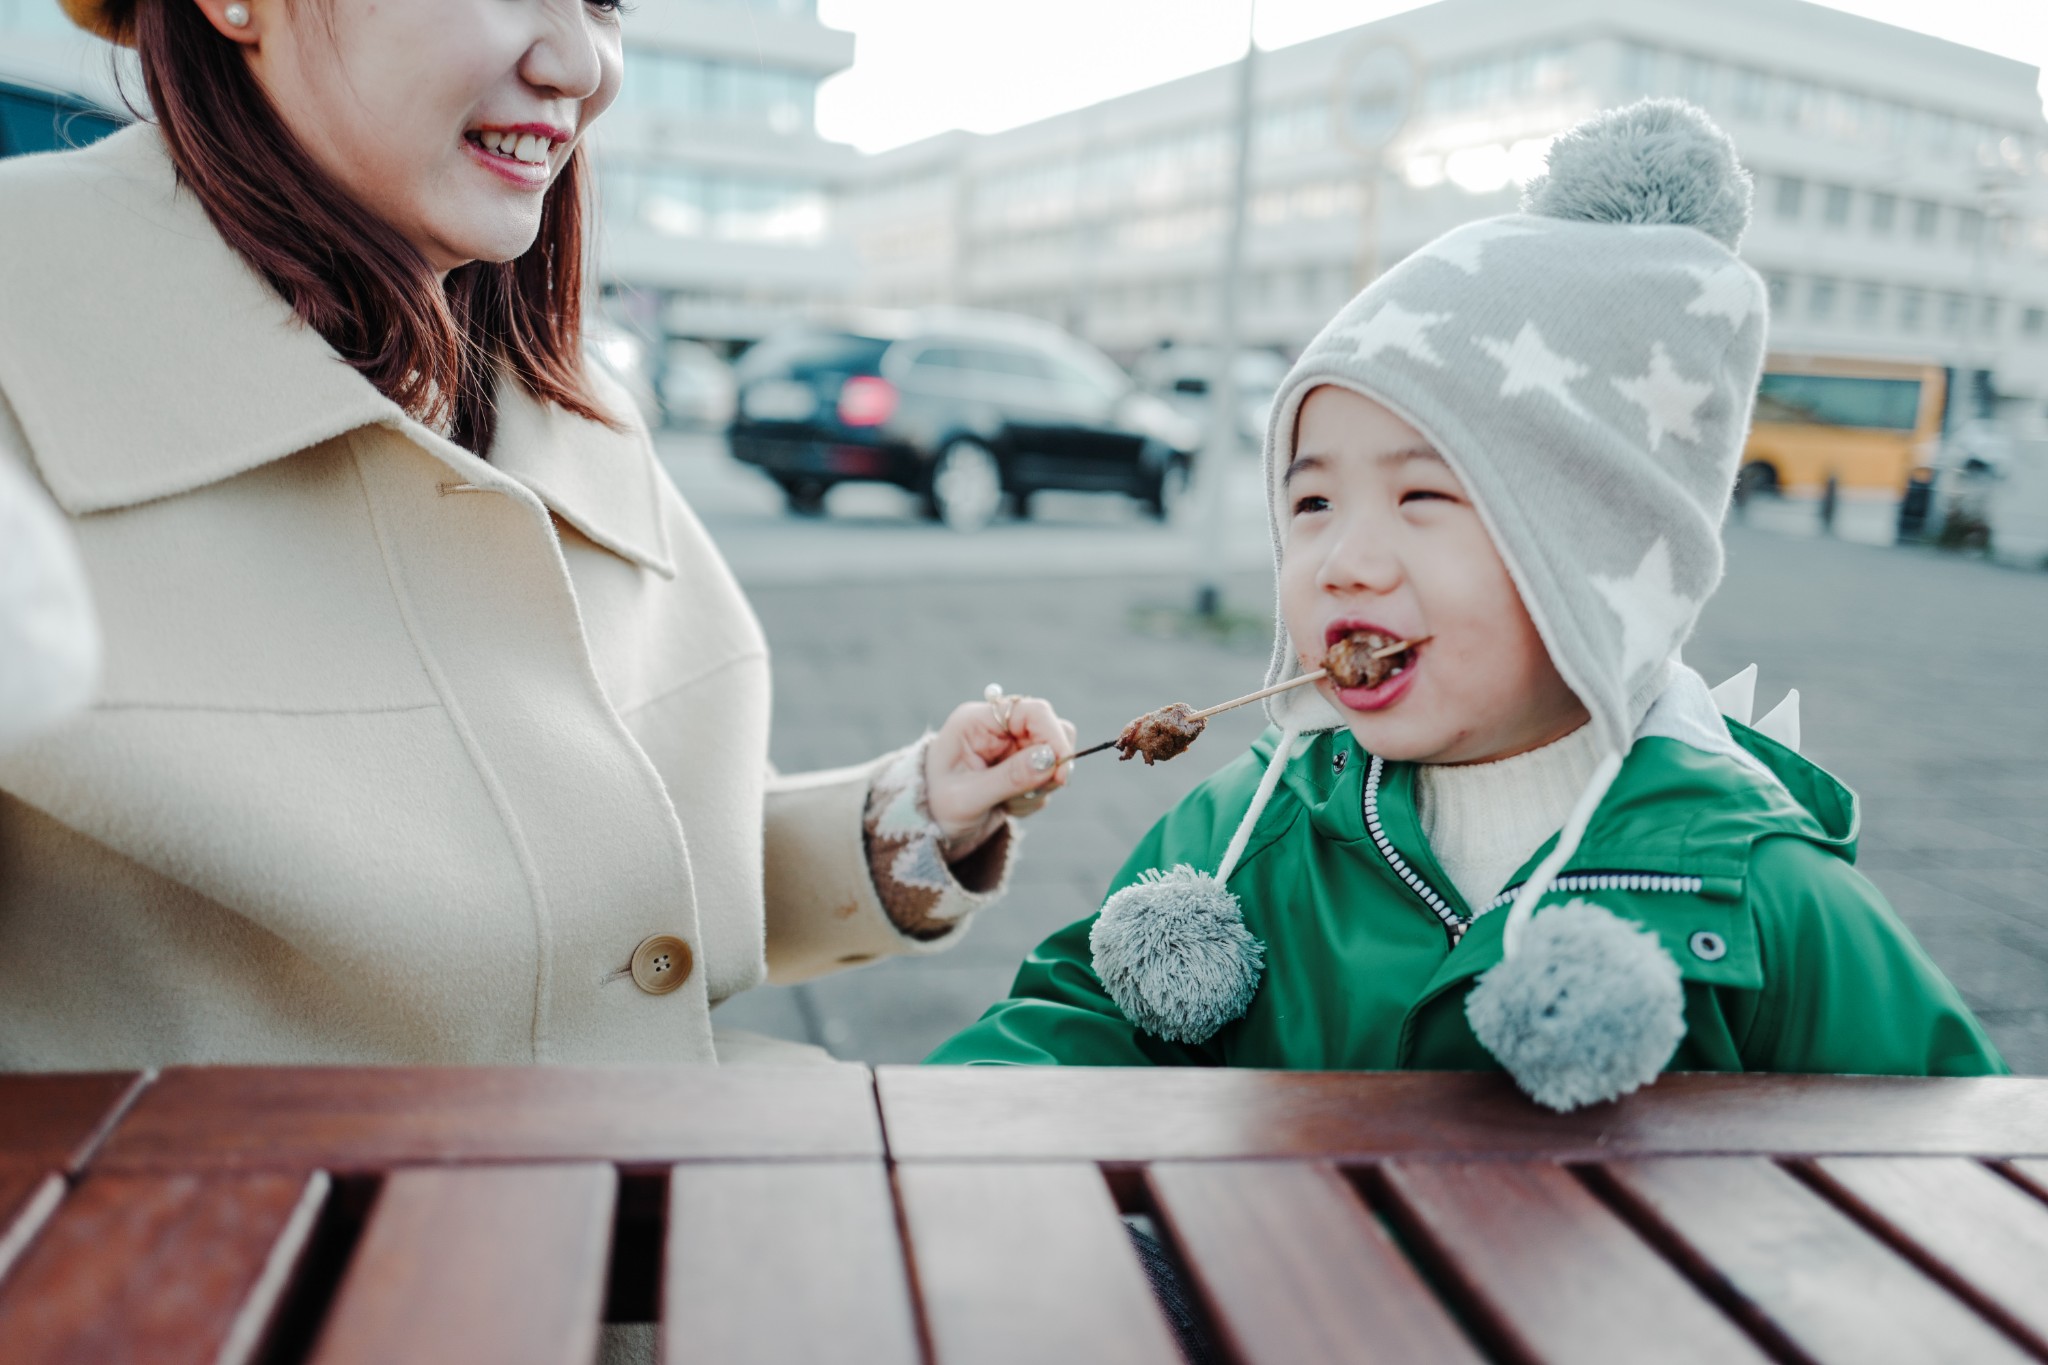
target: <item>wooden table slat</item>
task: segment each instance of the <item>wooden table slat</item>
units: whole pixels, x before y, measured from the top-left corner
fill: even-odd
[[[593,1164],[405,1169],[386,1180],[314,1348],[313,1365],[384,1365],[397,1361],[489,1361],[496,1365],[560,1365],[591,1360],[597,1348],[618,1177],[611,1167]]]
[[[997,1165],[905,1165],[896,1168],[897,1189],[910,1242],[916,1285],[936,1365],[1039,1365],[1051,1361],[1082,1360],[1110,1365],[1183,1365],[1179,1349],[1154,1296],[1100,1171],[1087,1164]]]
[[[1439,1365],[1483,1360],[1343,1175],[1324,1162],[1160,1163],[1144,1174],[1162,1221],[1174,1239],[1224,1339],[1244,1365],[1373,1365],[1396,1362]]]
[[[671,1179],[662,1312],[666,1358],[673,1361],[770,1362],[843,1359],[879,1365],[912,1365],[921,1359],[889,1175],[880,1163],[710,1163],[674,1168]]]
[[[795,1084],[786,1068],[669,1067],[331,1068],[177,1068],[166,1071],[117,1126],[94,1165],[109,1170],[311,1169],[351,1172],[437,1162],[603,1161],[645,1168],[698,1159],[880,1159],[883,1148],[870,1077],[861,1067],[806,1067]]]
[[[1674,1267],[1561,1166],[1547,1162],[1396,1163],[1379,1168],[1396,1218],[1494,1337],[1521,1358],[1574,1365],[1654,1359],[1665,1365],[1769,1360],[1767,1355]]]
[[[0,1287],[0,1359],[14,1365],[88,1361],[146,1360],[155,1365],[230,1365],[250,1359],[283,1292],[289,1267],[301,1253],[328,1188],[324,1175],[264,1175],[234,1177],[93,1175],[61,1204]]]
[[[1768,1160],[1744,1158],[1693,1158],[1616,1162],[1604,1169],[1617,1191],[1680,1246],[1696,1272],[1718,1282],[1810,1360],[1848,1365],[1919,1365],[1930,1360],[2019,1361],[2031,1357],[1979,1315],[1817,1193]]]
[[[1978,1305],[2038,1351],[2048,1355],[2048,1205],[1977,1162],[1959,1158],[1858,1158],[1820,1158],[1813,1165],[1819,1179],[1843,1202],[1902,1243],[1911,1244]]]
[[[1676,1073],[1618,1101],[1556,1115],[1532,1103],[1502,1073],[1314,1073],[1195,1068],[999,1068],[891,1067],[875,1070],[891,1153],[897,1160],[1098,1161],[1295,1157],[1355,1161],[1407,1156],[1431,1159],[1522,1155],[1554,1160],[1602,1160],[1612,1156],[1674,1154],[2048,1156],[2048,1078],[1917,1078]]]
[[[129,1072],[0,1074],[0,1165],[39,1167],[77,1173],[102,1137],[108,1125],[149,1082],[145,1073]]]

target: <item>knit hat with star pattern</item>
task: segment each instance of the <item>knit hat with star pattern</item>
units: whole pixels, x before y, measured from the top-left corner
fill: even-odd
[[[1340,384],[1380,403],[1422,432],[1462,480],[1564,681],[1587,707],[1604,751],[1620,754],[1669,678],[1670,662],[1722,575],[1721,523],[1729,501],[1764,356],[1767,298],[1761,279],[1734,254],[1749,217],[1751,182],[1727,136],[1694,106],[1665,99],[1601,113],[1561,136],[1549,152],[1548,173],[1526,189],[1523,212],[1462,225],[1407,257],[1361,291],[1313,340],[1280,387],[1265,445],[1276,564],[1284,525],[1279,490],[1303,399],[1319,385]],[[1275,722],[1302,730],[1343,724],[1324,699],[1302,687],[1268,702]],[[1282,619],[1268,683],[1301,672]]]
[[[1281,386],[1268,433],[1265,464],[1277,570],[1282,548],[1281,486],[1302,401],[1318,386],[1335,383],[1383,404],[1425,436],[1462,480],[1562,678],[1586,706],[1602,758],[1555,841],[1505,911],[1500,961],[1480,976],[1465,1004],[1475,1036],[1537,1102],[1562,1110],[1623,1095],[1655,1079],[1685,1033],[1681,973],[1652,933],[1586,900],[1535,910],[1574,852],[1654,702],[1681,675],[1675,655],[1723,572],[1719,536],[1763,359],[1767,298],[1760,279],[1733,254],[1750,215],[1751,184],[1726,136],[1697,109],[1676,101],[1648,101],[1597,116],[1559,138],[1520,212],[1447,232],[1366,287],[1312,342]],[[1345,724],[1328,701],[1304,686],[1267,701],[1282,736],[1216,872],[1184,866],[1154,870],[1108,899],[1090,934],[1095,973],[1137,1026],[1173,1041],[1201,1042],[1246,1010],[1258,987],[1264,957],[1227,885],[1301,733]],[[1281,612],[1269,685],[1302,671]]]

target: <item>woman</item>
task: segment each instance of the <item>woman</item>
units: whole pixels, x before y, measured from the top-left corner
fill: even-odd
[[[946,946],[1003,885],[1013,842],[1004,802],[1034,803],[1063,782],[1073,734],[1041,700],[965,704],[927,741],[853,769],[780,779],[768,770],[769,669],[761,630],[700,525],[663,478],[624,398],[579,359],[585,134],[621,84],[618,5],[600,0],[62,0],[85,28],[138,49],[155,119],[83,151],[7,163],[0,175],[0,464],[38,478],[73,521],[105,634],[104,681],[91,713],[0,759],[0,1069],[130,1066],[185,1062],[704,1062],[763,1052],[713,1034],[709,1006],[753,985]]]

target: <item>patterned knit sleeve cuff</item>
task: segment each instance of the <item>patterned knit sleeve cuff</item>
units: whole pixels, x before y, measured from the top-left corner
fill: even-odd
[[[975,911],[994,903],[1005,893],[1019,831],[1007,815],[994,834],[968,856],[950,864],[943,857],[941,831],[928,812],[924,775],[926,754],[931,738],[930,734],[898,754],[879,771],[870,788],[864,823],[870,873],[879,899],[895,926],[908,937],[924,941],[939,939],[957,930]]]

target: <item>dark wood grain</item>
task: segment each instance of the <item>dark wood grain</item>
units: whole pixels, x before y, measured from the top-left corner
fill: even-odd
[[[666,1359],[729,1363],[846,1360],[872,1365],[912,1365],[921,1358],[888,1173],[880,1163],[708,1163],[674,1168],[671,1181],[662,1314]]]
[[[1499,1073],[1296,1073],[1200,1069],[883,1067],[876,1076],[892,1153],[902,1160],[1147,1160],[1300,1156],[1352,1160],[1386,1156],[1464,1157],[1525,1155],[1588,1160],[1616,1154],[1889,1154],[2048,1156],[2048,1078],[1927,1079],[1758,1075],[1673,1074],[1620,1101],[1558,1115],[1534,1106]]]
[[[391,1362],[479,1361],[500,1365],[587,1365],[597,1348],[617,1177],[612,1167],[593,1164],[402,1169],[387,1179],[312,1354],[313,1365],[387,1365]]]
[[[93,1175],[64,1201],[0,1286],[0,1360],[12,1365],[132,1361],[163,1365],[232,1365],[252,1358],[327,1191],[326,1177],[316,1174],[224,1177]]]
[[[1030,1166],[901,1165],[896,1177],[918,1291],[936,1365],[1042,1365],[1046,1362],[1083,1361],[1105,1365],[1181,1365],[1181,1354],[1152,1293],[1100,1172],[1088,1165],[1049,1164]]]
[[[1378,1365],[1457,1365],[1482,1359],[1342,1174],[1322,1162],[1165,1163],[1148,1168],[1144,1178],[1160,1218],[1177,1244],[1222,1336],[1245,1365]]]
[[[1827,1192],[1875,1227],[1926,1269],[2038,1352],[2048,1355],[2048,1205],[1977,1162],[1960,1158],[1824,1158],[1812,1164],[1815,1177]]]
[[[40,1167],[75,1172],[81,1168],[113,1119],[146,1083],[146,1076],[133,1072],[0,1074],[0,1165]]]
[[[0,1280],[4,1280],[11,1268],[37,1235],[62,1199],[67,1187],[63,1175],[33,1167],[11,1167],[0,1165]]]
[[[611,1161],[636,1168],[700,1159],[877,1158],[883,1151],[870,1080],[860,1067],[802,1069],[687,1067],[552,1068],[211,1068],[167,1070],[119,1124],[97,1160],[105,1170],[326,1169],[351,1172],[430,1162]]]
[[[1694,1272],[1738,1304],[1754,1322],[1767,1323],[1809,1359],[1846,1365],[1922,1365],[1930,1361],[2006,1362],[2030,1358],[2017,1345],[1917,1268],[1773,1162],[1747,1158],[1696,1158],[1614,1163],[1604,1169],[1618,1193],[1677,1247]]]
[[[1661,1364],[1763,1361],[1769,1357],[1656,1251],[1561,1166],[1544,1162],[1495,1161],[1467,1163],[1388,1163],[1379,1173],[1390,1198],[1389,1213],[1490,1336],[1515,1359],[1565,1363],[1657,1361]]]

